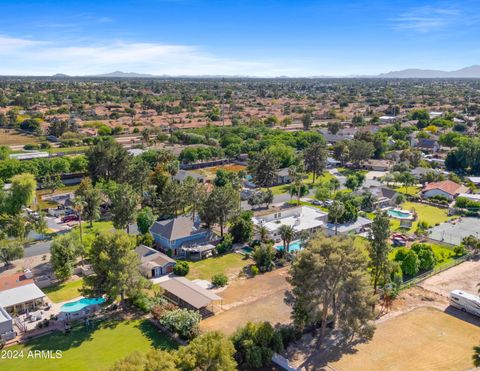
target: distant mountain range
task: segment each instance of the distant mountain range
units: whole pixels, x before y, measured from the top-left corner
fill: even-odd
[[[361,75],[339,76],[333,76],[321,75],[305,77],[306,78],[360,78],[480,78],[480,65],[474,65],[472,66],[452,71],[448,71],[424,69],[406,69],[398,71],[393,71],[376,75]],[[114,71],[114,72],[102,74],[83,76],[71,76],[59,73],[52,76],[56,78],[85,77],[116,78],[169,78],[173,77],[182,78],[258,78],[258,76],[246,76],[234,75],[230,76],[218,75],[180,75],[176,76],[170,75],[157,75],[141,73],[131,72]],[[290,78],[287,76],[279,76],[278,78]],[[296,78],[301,78],[300,76]]]
[[[480,65],[474,65],[472,66],[463,68],[458,70],[452,71],[431,70],[425,69],[408,69],[397,71],[393,71],[386,73],[380,74],[374,77],[387,78],[480,78]]]

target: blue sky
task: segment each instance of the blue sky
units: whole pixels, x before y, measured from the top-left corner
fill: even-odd
[[[116,70],[156,74],[185,75],[211,74],[265,76],[300,76],[372,74],[407,68],[426,68],[451,70],[480,63],[480,1],[391,1],[235,0],[231,0],[81,1],[0,1],[0,74],[17,74],[21,75],[62,73],[77,75],[104,73]]]

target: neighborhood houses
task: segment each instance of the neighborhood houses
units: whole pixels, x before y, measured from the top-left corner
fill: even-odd
[[[478,83],[469,80],[441,82],[401,80],[392,83],[374,79],[331,80],[317,79],[149,79],[93,79],[0,80],[0,232],[0,345],[9,351],[63,351],[61,360],[0,359],[0,369],[79,370],[234,370],[277,369],[298,370],[469,369],[480,338],[480,320],[471,303],[478,301],[480,190],[480,110],[464,101],[466,92],[478,98]]]

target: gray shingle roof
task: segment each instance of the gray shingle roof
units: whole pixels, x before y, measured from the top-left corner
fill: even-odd
[[[160,235],[170,240],[174,240],[191,235],[194,231],[194,223],[189,216],[181,216],[176,218],[160,221],[155,222],[150,229],[151,233]]]

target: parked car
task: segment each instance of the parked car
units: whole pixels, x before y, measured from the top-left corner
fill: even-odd
[[[312,200],[311,202],[313,205],[322,206],[322,202],[318,200]]]
[[[78,216],[73,214],[71,215],[66,216],[61,219],[62,223],[66,223],[74,221],[77,221],[78,220]]]

